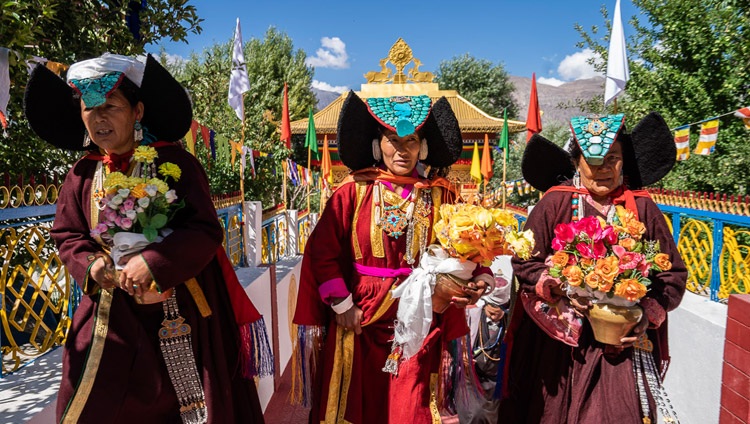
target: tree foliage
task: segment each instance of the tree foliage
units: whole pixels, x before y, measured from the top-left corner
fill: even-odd
[[[626,96],[619,98],[619,110],[628,114],[628,122],[631,127],[652,110],[659,111],[672,128],[727,113],[748,105],[750,62],[750,2],[746,0],[633,0],[634,4],[645,18],[644,22],[636,16],[629,21],[635,31],[628,43],[631,76],[627,86]],[[722,117],[715,151],[709,156],[692,155],[688,160],[678,162],[673,170],[660,184],[668,188],[689,190],[722,192],[730,194],[748,194],[750,180],[750,134],[739,119],[731,116]],[[596,64],[600,70],[604,70],[607,54],[608,36],[611,25],[608,20],[605,27],[607,36],[599,39],[599,27],[592,27],[589,32],[577,26],[583,40],[578,47],[589,46],[605,60]],[[695,148],[698,137],[698,125],[691,128],[691,148]],[[606,21],[609,13],[603,8],[602,12]]]
[[[142,54],[146,45],[163,40],[184,41],[189,33],[201,33],[200,19],[194,6],[188,4],[188,0],[150,0],[140,14],[140,40],[136,40],[128,28],[125,19],[132,2],[117,0],[4,0],[0,9],[0,38],[2,46],[10,49],[10,69],[11,85],[8,112],[10,123],[6,137],[0,137],[0,168],[14,175],[48,175],[53,172],[59,174],[66,172],[70,164],[79,155],[50,147],[32,132],[25,121],[22,108],[24,88],[29,75],[24,61],[36,55],[53,61],[68,64],[108,52],[131,55]]]
[[[509,80],[509,76],[502,64],[495,65],[488,60],[475,58],[467,53],[449,60],[441,62],[437,71],[435,80],[443,90],[456,90],[462,96],[487,114],[495,117],[503,115],[503,109],[507,108],[509,118],[518,116],[519,108],[512,96],[515,87]]]
[[[315,100],[311,85],[313,71],[304,64],[306,53],[300,49],[295,50],[290,36],[271,27],[266,33],[263,40],[253,39],[244,44],[244,52],[251,89],[244,95],[245,115],[244,131],[241,122],[228,104],[227,96],[231,66],[232,41],[216,44],[204,50],[200,55],[194,53],[187,62],[173,67],[174,73],[190,92],[194,106],[194,119],[230,140],[238,141],[243,140],[251,149],[270,154],[255,160],[256,176],[252,177],[249,161],[245,179],[246,199],[259,200],[267,207],[281,202],[282,171],[281,162],[289,156],[290,152],[280,141],[279,132],[282,108],[284,83],[288,84],[290,120],[294,120],[306,117]],[[210,153],[200,145],[197,154],[208,171],[212,192],[222,193],[239,190],[239,172],[236,165],[234,170],[228,162],[208,160]]]

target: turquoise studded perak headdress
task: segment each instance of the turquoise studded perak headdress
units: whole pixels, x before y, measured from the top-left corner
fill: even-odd
[[[399,137],[404,137],[414,133],[421,128],[424,124],[430,111],[431,103],[430,97],[425,95],[417,96],[399,96],[380,98],[366,98],[366,104],[371,114],[384,126],[391,129],[397,133]]]
[[[67,74],[67,80],[70,85],[79,95],[87,108],[93,108],[105,103],[106,99],[120,84],[125,76],[140,88],[145,68],[143,63],[132,57],[107,53],[99,57],[78,62],[72,65]]]
[[[623,127],[624,118],[624,114],[614,114],[605,116],[592,118],[579,116],[571,118],[571,129],[575,140],[581,149],[586,162],[592,165],[601,165],[605,156],[616,139]]]

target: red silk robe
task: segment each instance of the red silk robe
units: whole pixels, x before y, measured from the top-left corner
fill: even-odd
[[[403,281],[406,277],[388,278],[360,275],[354,270],[353,263],[374,267],[395,269],[412,267],[403,260],[406,249],[406,234],[396,238],[388,236],[373,223],[373,181],[344,184],[333,193],[307,244],[302,266],[299,297],[294,322],[303,325],[327,326],[327,336],[324,344],[318,376],[313,392],[311,422],[386,423],[430,423],[440,419],[436,399],[438,373],[444,343],[468,333],[464,311],[451,307],[443,315],[433,314],[432,327],[419,353],[400,364],[397,377],[382,370],[390,351],[399,299],[390,299],[389,290]],[[354,302],[364,312],[361,336],[337,327],[333,311],[321,299],[319,287],[332,281],[341,281],[352,294]],[[432,225],[436,216],[434,207],[430,219],[428,240],[432,240]],[[433,188],[433,200],[442,198],[442,188]],[[382,253],[377,246],[382,243]]]
[[[203,385],[210,423],[242,422],[263,423],[263,417],[255,385],[240,374],[239,332],[216,252],[222,243],[223,233],[210,197],[208,183],[204,170],[196,159],[176,144],[158,148],[157,164],[170,161],[182,169],[182,177],[173,186],[179,199],[184,199],[186,204],[168,225],[175,231],[161,242],[149,245],[142,254],[161,289],[175,288],[180,312],[192,329],[193,352]],[[98,293],[84,294],[74,316],[63,352],[63,375],[57,402],[57,421],[65,414],[71,400],[83,384],[93,384],[78,422],[99,423],[181,423],[176,395],[160,350],[157,333],[164,318],[161,304],[139,305],[125,291],[114,289],[106,338],[95,380],[88,382],[80,381],[92,343],[92,331],[96,323],[100,297]],[[92,253],[101,251],[101,247],[89,234],[91,218],[90,193],[97,161],[85,158],[78,161],[68,173],[58,200],[56,217],[51,234],[58,246],[60,257],[77,283],[83,287]],[[203,318],[187,288],[181,283],[195,276],[213,313],[209,318]]]

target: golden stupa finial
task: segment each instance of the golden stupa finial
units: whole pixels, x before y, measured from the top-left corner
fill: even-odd
[[[368,83],[386,83],[403,84],[408,81],[418,83],[431,83],[434,79],[434,73],[426,71],[419,71],[419,66],[422,65],[421,61],[415,58],[409,45],[400,37],[390,49],[387,57],[380,60],[380,71],[373,71],[367,72],[364,76]],[[408,71],[408,75],[404,73],[405,67],[413,60],[415,65]],[[394,75],[391,69],[386,65],[389,61],[396,69],[396,73]]]

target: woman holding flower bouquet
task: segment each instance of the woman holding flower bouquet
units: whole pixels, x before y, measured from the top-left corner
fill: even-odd
[[[108,54],[72,65],[67,74],[68,84],[42,66],[35,68],[27,86],[25,104],[27,117],[33,130],[50,144],[69,150],[90,150],[68,173],[58,199],[56,218],[51,233],[58,246],[60,257],[83,293],[68,334],[63,355],[63,376],[57,403],[57,422],[163,423],[264,422],[254,381],[242,375],[250,360],[248,339],[250,322],[260,323],[260,316],[245,295],[221,246],[223,233],[210,197],[207,178],[199,162],[176,143],[189,129],[193,111],[185,89],[150,55],[145,65],[130,57]]]
[[[628,133],[624,132],[623,114],[594,118],[575,117],[571,122],[572,136],[569,153],[538,135],[531,139],[525,151],[522,166],[524,177],[536,188],[546,193],[529,215],[526,227],[533,230],[537,248],[531,261],[514,260],[514,271],[521,285],[507,338],[510,354],[506,369],[499,423],[628,423],[655,422],[657,415],[670,415],[671,407],[660,383],[668,364],[667,313],[678,306],[684,293],[687,273],[662,213],[646,192],[638,189],[656,182],[670,171],[676,156],[671,133],[661,116],[652,112]],[[619,322],[602,322],[602,316]]]
[[[477,300],[495,282],[488,267],[478,267],[466,277],[472,280],[464,294],[453,299],[454,305],[441,314],[425,311],[426,336],[414,355],[406,359],[393,341],[395,320],[401,300],[392,296],[392,289],[399,287],[424,256],[423,251],[434,239],[432,228],[441,204],[453,202],[454,196],[446,180],[436,176],[425,178],[423,164],[435,169],[449,166],[457,160],[463,146],[457,119],[445,97],[433,102],[427,95],[361,99],[351,91],[343,104],[339,119],[337,135],[341,160],[354,172],[333,193],[307,244],[303,261],[295,323],[302,325],[297,351],[302,355],[301,377],[312,388],[312,394],[305,388],[303,401],[312,403],[311,422],[390,423],[430,423],[440,419],[436,399],[438,374],[444,342],[466,335],[468,328],[462,307]]]

